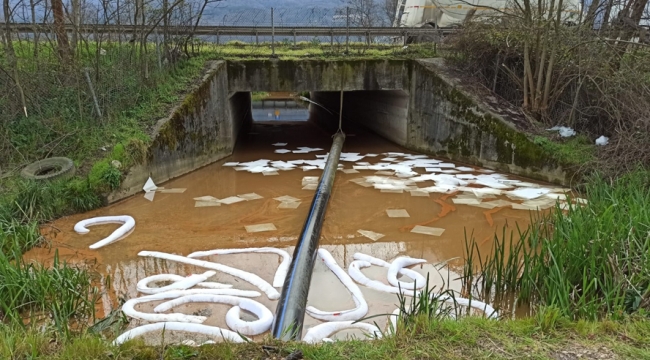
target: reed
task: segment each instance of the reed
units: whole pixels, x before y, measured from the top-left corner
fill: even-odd
[[[575,205],[564,211],[558,204],[548,214],[532,215],[531,225],[526,229],[517,229],[517,235],[505,227],[500,235],[495,235],[491,254],[482,257],[473,238],[466,236],[464,278],[464,284],[471,286],[471,291],[480,293],[483,298],[497,303],[508,295],[514,294],[518,303],[527,302],[534,306],[544,306],[556,308],[562,315],[575,319],[588,319],[593,320],[604,317],[620,317],[624,314],[650,309],[650,205],[650,172],[639,170],[613,181],[594,176],[587,183],[584,190],[588,203],[583,206]]]

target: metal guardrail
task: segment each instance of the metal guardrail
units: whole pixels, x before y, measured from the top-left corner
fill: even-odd
[[[348,36],[405,36],[430,35],[446,35],[454,33],[455,29],[375,27],[276,27],[266,26],[262,27],[240,26],[198,26],[195,30],[191,27],[185,26],[168,26],[168,32],[177,35],[217,36],[221,35],[228,36]],[[120,34],[148,32],[153,28],[146,26],[103,24],[83,24],[78,27],[78,32],[85,33]],[[12,23],[8,25],[12,32],[32,33],[36,30],[41,33],[52,33],[53,29],[52,25]],[[75,26],[68,24],[64,26],[67,32],[75,32]],[[0,27],[5,28],[5,23],[0,23]]]

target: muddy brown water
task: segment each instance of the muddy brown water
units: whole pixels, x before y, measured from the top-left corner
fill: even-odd
[[[118,306],[118,299],[139,297],[135,283],[148,276],[163,273],[179,274],[202,273],[207,270],[169,261],[139,257],[138,252],[143,250],[158,251],[184,255],[200,250],[270,246],[286,250],[291,254],[307,214],[314,191],[302,189],[302,177],[321,175],[322,170],[304,170],[281,171],[275,176],[266,176],[221,166],[226,162],[242,162],[263,159],[280,160],[315,159],[316,154],[325,155],[331,145],[331,134],[309,122],[295,124],[257,124],[240,137],[233,156],[158,186],[169,188],[186,188],[185,193],[156,193],[154,200],[149,201],[141,194],[100,209],[60,219],[43,229],[52,247],[35,248],[24,255],[29,260],[51,263],[56,248],[60,257],[71,263],[92,263],[102,277],[98,284],[104,293],[97,316],[102,316]],[[375,173],[371,171],[349,174],[338,171],[322,231],[321,246],[329,250],[342,268],[347,269],[356,251],[389,261],[399,255],[426,259],[429,263],[414,269],[423,274],[430,273],[431,285],[461,291],[459,274],[462,270],[466,232],[473,233],[483,254],[489,253],[494,233],[506,224],[526,226],[530,218],[529,211],[500,208],[490,210],[464,205],[454,205],[448,195],[432,193],[429,197],[415,197],[408,193],[382,193],[372,188],[361,187],[349,180]],[[354,302],[345,288],[321,261],[316,262],[307,304],[328,311],[354,308]],[[131,215],[136,221],[135,230],[126,238],[97,250],[89,250],[88,246],[110,234],[118,225],[93,226],[89,234],[81,235],[73,232],[73,226],[82,219],[109,215]],[[207,259],[257,274],[270,283],[280,260],[276,254],[244,254],[212,256]],[[343,152],[373,153],[396,152],[413,153],[361,129],[354,129],[345,140]],[[173,312],[209,314],[206,324],[226,327],[224,317],[229,306],[201,303],[178,306]],[[396,307],[398,297],[360,286],[370,308],[368,315],[390,314]],[[264,198],[215,207],[196,207],[193,198],[208,195],[220,198],[255,192]],[[304,154],[274,154],[276,141],[289,143],[282,148],[293,149],[301,146],[318,147],[326,150]],[[209,280],[233,284],[235,288],[255,290],[252,285],[221,272]],[[410,229],[417,224],[444,228],[445,232],[440,237],[411,233]],[[279,201],[272,199],[285,194],[303,201],[297,209],[278,209]],[[277,231],[247,233],[244,226],[272,222]],[[363,271],[368,277],[385,281],[386,268],[372,267]],[[407,209],[410,218],[388,218],[385,209]],[[357,233],[360,228],[386,235],[375,242]],[[274,311],[277,303],[263,295],[256,299]],[[159,301],[138,305],[137,309],[150,312]],[[305,329],[318,324],[319,320],[305,316]],[[387,319],[379,317],[371,320],[384,327]],[[452,259],[447,268],[432,265]],[[145,323],[134,319],[130,328]],[[349,169],[354,163],[342,163]],[[338,338],[351,334],[343,331]]]

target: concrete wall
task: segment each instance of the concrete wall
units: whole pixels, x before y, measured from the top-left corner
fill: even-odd
[[[344,131],[347,122],[353,121],[408,149],[547,181],[566,184],[570,176],[553,157],[531,141],[522,131],[528,123],[520,112],[458,77],[443,64],[441,59],[420,60],[348,60],[338,61],[310,60],[290,61],[286,60],[222,61],[210,62],[208,70],[200,83],[168,117],[159,121],[147,151],[147,161],[130,169],[119,190],[109,194],[108,201],[113,202],[138,192],[150,175],[159,184],[232,154],[239,131],[252,121],[250,91],[311,91],[312,99],[338,112],[341,86],[345,89],[344,112]],[[334,131],[338,125],[338,117],[312,105],[310,109],[311,120]]]
[[[408,119],[407,140],[404,146],[413,150],[447,157],[456,160],[555,183],[568,184],[570,175],[553,157],[531,141],[523,131],[528,123],[521,111],[501,102],[483,89],[473,87],[470,81],[462,79],[443,64],[442,59],[415,60],[411,76],[410,100]]]
[[[250,112],[250,93],[229,93],[226,68],[226,63],[222,61],[209,63],[209,68],[199,85],[184,100],[180,105],[173,109],[169,117],[162,119],[157,123],[151,143],[147,150],[147,159],[145,163],[137,165],[131,168],[122,183],[121,188],[107,196],[110,203],[138,193],[149,176],[158,184],[189,172],[225,157],[231,154],[240,129],[252,120]]]
[[[453,159],[460,162],[482,166],[505,172],[561,184],[569,184],[571,176],[553,156],[534,143],[524,132],[528,122],[520,110],[501,102],[483,89],[472,86],[471,82],[460,78],[439,59],[428,59],[409,62],[410,86],[404,90],[372,91],[348,91],[344,92],[343,129],[350,120],[395,143],[415,151]],[[311,105],[310,110],[311,119],[330,131],[336,130],[338,116],[330,114],[319,107]],[[340,106],[340,92],[314,91],[310,93],[313,100],[336,112]]]
[[[409,96],[404,90],[387,90],[385,91],[350,91],[344,92],[343,111],[344,116],[343,125],[343,130],[350,121],[365,127],[383,137],[395,143],[402,145],[407,144],[407,124]],[[327,108],[338,112],[340,107],[340,92],[311,92],[311,99]],[[330,130],[336,130],[338,123],[332,121],[332,115],[317,106],[310,106],[311,120],[318,122],[321,126]]]
[[[342,87],[346,90],[373,90],[404,89],[408,88],[409,78],[409,61],[403,60],[340,60],[336,61],[322,60],[249,60],[247,61],[228,61],[228,82],[230,91],[281,91],[290,92],[313,91],[340,91]]]

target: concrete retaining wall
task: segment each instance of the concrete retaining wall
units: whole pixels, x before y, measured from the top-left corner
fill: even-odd
[[[252,121],[250,91],[311,91],[313,99],[338,113],[341,86],[345,89],[344,122],[353,121],[398,144],[412,150],[551,182],[567,184],[570,176],[552,156],[536,145],[521,131],[527,123],[522,114],[458,77],[443,64],[441,59],[419,60],[345,60],[339,61],[309,60],[291,61],[287,60],[219,61],[211,62],[208,71],[196,89],[165,119],[159,120],[152,142],[147,151],[147,162],[130,169],[119,190],[107,196],[113,202],[138,192],[150,175],[159,184],[232,154],[239,130]],[[334,130],[338,127],[338,116],[330,114],[317,107],[310,106],[311,120]]]
[[[208,71],[194,91],[185,98],[182,104],[176,107],[168,118],[161,119],[156,126],[152,142],[147,150],[147,159],[145,163],[131,167],[119,190],[108,195],[108,202],[114,202],[139,192],[149,176],[158,184],[216,161],[231,154],[239,131],[244,123],[250,122],[250,93],[234,93],[229,97],[226,63],[222,61],[210,63]]]
[[[360,90],[391,90],[408,88],[409,78],[409,60],[300,60],[296,61],[288,60],[249,60],[247,61],[228,61],[228,71],[229,87],[231,91],[281,91],[286,92],[321,91]]]
[[[415,60],[411,77],[407,143],[403,145],[410,149],[446,157],[456,160],[554,183],[567,184],[570,176],[553,157],[531,141],[521,129],[527,125],[527,121],[521,111],[501,102],[482,89],[471,88],[471,83],[458,77],[443,64],[442,59]]]

